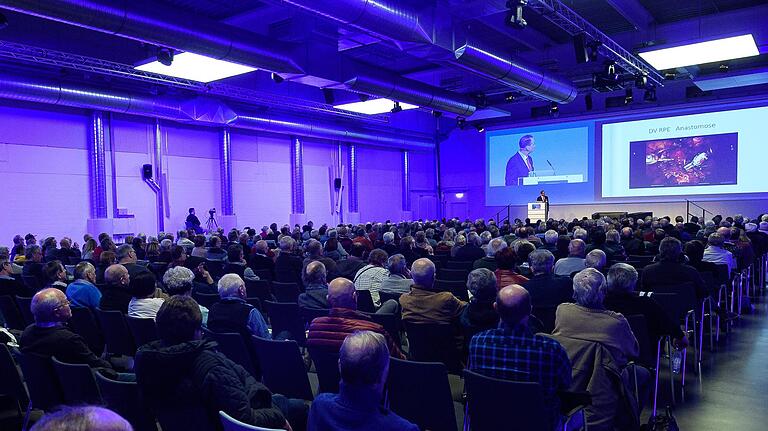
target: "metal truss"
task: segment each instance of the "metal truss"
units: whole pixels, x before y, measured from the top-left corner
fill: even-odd
[[[205,83],[138,70],[130,65],[69,53],[0,40],[0,57],[28,63],[41,64],[133,80],[153,84],[184,89],[203,94],[224,97],[235,101],[277,108],[283,110],[321,113],[368,122],[389,123],[387,115],[366,115],[338,109],[330,105],[231,85],[214,83]]]
[[[538,12],[545,18],[571,35],[585,34],[590,38],[600,43],[599,50],[602,55],[616,62],[618,66],[631,73],[647,75],[649,81],[653,82],[658,86],[663,86],[664,79],[662,75],[639,58],[624,48],[575,12],[566,6],[559,0],[530,0],[529,7]]]

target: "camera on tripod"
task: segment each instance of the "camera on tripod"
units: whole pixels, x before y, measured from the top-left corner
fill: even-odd
[[[213,217],[213,216],[216,212],[216,210],[217,209],[213,208],[208,211],[210,216]]]
[[[214,230],[218,228],[218,224],[216,220],[215,219],[214,214],[216,213],[216,209],[215,208],[211,208],[208,212],[209,212],[209,218],[206,224],[206,227],[209,232]]]

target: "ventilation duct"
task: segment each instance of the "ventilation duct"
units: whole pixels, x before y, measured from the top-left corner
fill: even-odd
[[[228,125],[239,128],[282,134],[343,141],[392,148],[432,149],[435,141],[431,136],[403,130],[381,130],[365,129],[337,123],[314,120],[266,116],[259,114],[237,113],[223,103],[214,99],[199,97],[191,99],[182,99],[167,97],[154,97],[66,84],[39,79],[27,78],[22,79],[11,75],[0,74],[0,98],[107,111],[156,118],[160,118],[179,122],[218,127]]]
[[[291,51],[291,46],[239,28],[220,23],[155,2],[143,0],[117,1],[109,0],[0,0],[0,6],[12,10],[105,33],[111,34],[182,51],[187,51],[218,59],[251,66],[277,73],[302,73],[303,69],[283,53]]]
[[[520,62],[509,55],[482,48],[473,43],[469,42],[455,51],[455,56],[459,64],[466,69],[495,80],[501,83],[515,86],[534,96],[538,96],[557,103],[570,103],[577,97],[577,90],[571,83],[553,76],[535,66]]]

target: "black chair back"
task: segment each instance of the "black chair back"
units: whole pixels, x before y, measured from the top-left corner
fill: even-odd
[[[264,305],[269,316],[272,329],[272,335],[273,339],[278,339],[282,338],[294,340],[301,346],[305,346],[306,342],[305,326],[299,311],[299,307],[297,303],[286,303],[266,301]]]
[[[207,271],[208,271],[212,278],[216,279],[220,278],[225,274],[224,269],[225,263],[224,261],[214,260],[207,259],[205,262]]]
[[[414,362],[391,358],[387,386],[387,398],[388,406],[393,412],[419,426],[420,429],[427,429],[437,431],[457,431],[454,406],[448,378],[448,372],[444,364],[439,362]]]
[[[374,313],[376,310],[371,294],[370,290],[356,290],[357,296],[357,310],[363,312]]]
[[[106,350],[108,354],[117,355],[134,356],[136,350],[136,346],[134,340],[126,323],[125,318],[120,311],[112,311],[97,309],[96,313],[104,335],[106,343]]]
[[[7,395],[14,399],[18,402],[20,411],[25,410],[29,403],[29,396],[25,387],[22,377],[19,373],[18,369],[9,349],[4,343],[0,343],[0,377],[0,393]]]
[[[27,325],[16,303],[12,297],[8,295],[0,295],[0,314],[2,314],[5,324],[8,328],[19,330],[24,330]]]
[[[105,344],[103,335],[95,317],[89,308],[72,306],[72,317],[69,319],[68,324],[72,331],[80,335],[86,342],[91,350],[99,357],[104,350]]]
[[[627,315],[626,318],[635,337],[638,342],[640,353],[636,361],[640,364],[647,368],[652,369],[656,368],[656,340],[650,340],[647,321],[644,315]]]
[[[32,297],[24,297],[16,296],[15,300],[19,310],[27,326],[34,323],[34,317],[31,311],[31,305]]]
[[[393,293],[380,291],[379,293],[380,297],[380,300],[382,304],[388,301],[389,300],[394,300],[398,302],[400,297],[403,293]]]
[[[727,264],[716,264],[715,266],[717,271],[716,278],[716,282],[720,285],[727,285],[730,280],[730,275],[729,270]]]
[[[94,371],[86,364],[71,364],[62,362],[52,357],[53,367],[58,378],[65,402],[69,405],[86,404],[102,404],[102,399],[94,377]]]
[[[253,335],[252,340],[262,372],[264,384],[274,393],[279,393],[287,397],[308,400],[312,400],[313,396],[303,360],[297,342],[290,340],[279,341],[264,339]]]
[[[244,279],[244,274],[246,266],[237,264],[230,263],[226,263],[224,266],[223,270],[224,274],[228,274],[232,273],[237,275]]]
[[[308,351],[316,370],[318,379],[320,393],[339,393],[340,374],[338,366],[339,354],[339,350],[325,348],[309,347]]]
[[[168,266],[168,262],[150,262],[148,265],[148,269],[156,276],[157,280],[162,281],[164,275],[167,270]]]
[[[466,281],[435,279],[435,288],[440,291],[444,291],[451,292],[455,296],[465,302],[469,301],[469,294],[467,289],[467,285]]]
[[[84,260],[80,257],[73,256],[69,256],[67,260],[68,260],[68,264],[72,265],[76,265],[80,263],[80,262]]]
[[[137,348],[151,342],[159,339],[155,320],[150,318],[137,318],[126,316],[126,323],[135,341]]]
[[[680,308],[676,314],[669,315],[679,319],[683,319],[688,311],[693,310],[698,312],[697,301],[695,289],[692,283],[686,282],[687,283],[671,284],[662,284],[650,286],[648,290],[654,293],[668,293],[677,295],[676,300]]]
[[[254,298],[248,297],[247,299],[246,297],[246,302],[251,305],[255,308],[266,318],[265,314],[263,310],[263,306],[261,300],[258,298]]]
[[[549,421],[544,412],[542,390],[539,383],[517,382],[492,378],[481,375],[465,369],[464,374],[465,389],[467,396],[467,403],[465,423],[469,422],[469,431],[494,431],[509,428],[509,417],[515,417],[515,431],[537,431],[551,429],[552,425],[548,425]],[[506,412],[502,415],[497,413]]]
[[[368,315],[372,321],[379,324],[383,327],[398,346],[401,344],[400,327],[400,318],[399,314],[389,313],[368,313]]]
[[[468,277],[469,271],[464,269],[450,269],[444,268],[439,271],[438,275],[440,280],[455,281],[461,281],[466,283]]]
[[[295,282],[288,282],[272,281],[271,284],[271,289],[272,293],[278,302],[297,302],[300,292],[299,285]]]
[[[261,375],[256,362],[253,357],[242,335],[238,333],[228,333],[207,331],[207,335],[214,339],[218,345],[218,350],[231,360],[240,365],[250,374],[260,380]]]
[[[109,379],[98,372],[95,372],[95,379],[103,400],[108,408],[118,413],[130,423],[135,431],[157,431],[157,426],[154,418],[146,406],[141,397],[137,383],[133,382],[122,382]]]
[[[245,280],[246,294],[247,298],[258,298],[262,303],[265,301],[275,301],[275,298],[271,290],[271,284],[269,280],[265,279],[261,279],[259,280]]]
[[[452,270],[461,270],[466,272],[470,272],[472,270],[474,262],[472,261],[467,261],[447,260],[443,265],[445,269]]]
[[[64,395],[60,385],[50,357],[29,353],[22,353],[18,358],[27,387],[32,407],[46,411],[49,411],[60,405],[64,404]]]
[[[448,368],[449,372],[460,372],[462,367],[460,361],[454,334],[453,326],[449,324],[419,324],[403,321],[409,342],[410,354],[413,360],[421,362],[441,362]]]
[[[308,307],[300,307],[300,314],[305,324],[305,327],[308,328],[314,318],[328,316],[329,312],[329,309],[314,308]]]
[[[268,269],[255,269],[257,270],[253,270],[254,274],[261,280],[266,281],[270,281],[273,279],[272,272]]]
[[[557,306],[542,306],[538,307],[533,307],[532,314],[538,318],[542,325],[541,331],[550,335],[554,329],[555,323],[555,317]]]
[[[299,283],[301,278],[301,274],[294,271],[288,270],[276,270],[275,275],[273,282],[292,283]]]
[[[33,292],[37,292],[43,288],[43,286],[40,281],[34,276],[22,275],[22,279],[25,286]]]
[[[206,293],[192,292],[192,296],[198,304],[210,309],[212,305],[220,300],[219,294],[210,294]]]

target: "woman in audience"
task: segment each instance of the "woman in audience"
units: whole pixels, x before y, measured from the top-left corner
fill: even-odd
[[[57,288],[63,291],[66,291],[67,285],[67,272],[60,260],[54,260],[45,264],[44,270],[43,270],[48,282],[45,288]]]
[[[156,278],[154,274],[148,271],[140,271],[130,280],[130,289],[132,294],[132,298],[128,306],[128,316],[138,318],[148,318],[155,319],[157,313],[164,301],[164,298],[156,297]]]
[[[515,284],[522,284],[528,281],[528,278],[519,274],[515,271],[517,259],[517,257],[512,247],[506,247],[495,254],[494,258],[498,267],[494,273],[496,278],[498,290],[508,285]]]
[[[90,238],[84,243],[83,247],[82,260],[89,260],[94,261],[94,251],[97,245],[95,239]]]
[[[95,267],[96,271],[96,283],[100,284],[104,283],[104,274],[106,269],[111,265],[117,263],[116,254],[112,251],[105,251],[100,254],[98,263]]]
[[[150,237],[150,239],[146,246],[145,259],[151,262],[157,262],[160,255],[159,244],[156,239]]]
[[[202,235],[196,235],[193,237],[194,248],[192,249],[191,256],[198,257],[205,259],[207,254],[207,249],[205,246],[206,238]]]
[[[210,239],[210,247],[207,252],[206,258],[209,260],[216,260],[223,261],[227,259],[227,252],[221,248],[222,243],[220,238],[217,236],[212,236]]]
[[[194,280],[195,276],[193,272],[187,268],[182,266],[177,266],[167,270],[163,276],[163,283],[166,287],[168,295],[172,296],[179,295],[191,297],[194,284]],[[209,312],[208,308],[198,304],[198,306],[202,315],[202,326],[207,327],[208,316]]]
[[[185,248],[179,245],[173,245],[170,252],[171,260],[167,268],[172,268],[181,266],[183,267],[186,261],[187,257]]]
[[[131,241],[134,251],[136,254],[137,260],[145,260],[146,254],[145,249],[144,238],[141,236],[137,236]]]
[[[556,242],[556,249],[553,253],[555,257],[555,260],[566,258],[569,256],[569,249],[568,249],[571,239],[566,235],[559,235]]]

